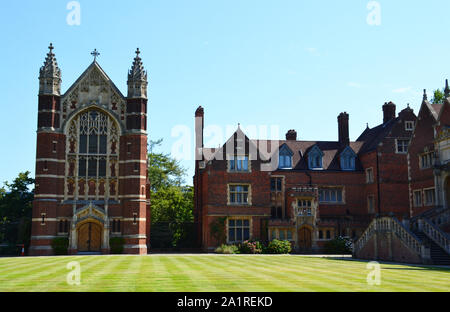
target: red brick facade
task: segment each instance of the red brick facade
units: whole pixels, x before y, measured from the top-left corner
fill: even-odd
[[[129,87],[128,98],[123,96],[96,61],[92,63],[74,84],[64,94],[60,95],[61,75],[50,45],[50,50],[40,74],[40,82],[36,161],[36,186],[33,207],[32,232],[30,255],[53,255],[51,244],[56,237],[65,237],[69,239],[69,253],[88,252],[110,253],[110,237],[120,237],[124,238],[124,253],[137,254],[146,254],[149,243],[150,221],[149,183],[147,176],[147,99],[146,95],[147,77],[138,52],[129,75],[128,83]]]
[[[408,215],[408,172],[405,151],[399,140],[409,141],[413,131],[405,129],[405,121],[415,123],[416,117],[409,107],[405,109],[396,117],[394,103],[388,103],[383,106],[384,123],[372,129],[367,128],[354,143],[349,140],[348,114],[342,112],[338,117],[339,140],[335,142],[323,141],[298,141],[296,130],[290,130],[286,136],[286,140],[274,141],[250,140],[240,129],[218,150],[203,147],[204,110],[200,107],[196,112],[197,149],[196,172],[194,178],[195,200],[195,217],[198,224],[199,240],[204,250],[211,250],[222,243],[234,243],[247,239],[270,240],[275,238],[290,240],[297,251],[319,251],[325,242],[337,236],[359,237],[376,214],[394,214],[401,218]],[[275,159],[277,165],[268,170],[261,169]],[[218,240],[217,228],[221,228],[222,239]]]

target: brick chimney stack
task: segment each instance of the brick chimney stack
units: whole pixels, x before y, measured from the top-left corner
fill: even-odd
[[[349,137],[349,114],[345,112],[343,112],[337,117],[338,121],[338,128],[339,142],[341,146],[345,146],[349,145],[350,140]]]
[[[383,108],[383,123],[385,123],[393,119],[395,119],[396,115],[396,105],[392,102],[388,102],[390,103],[385,103],[382,108]]]
[[[296,141],[297,139],[297,132],[294,130],[289,130],[286,134],[286,140],[291,140]]]
[[[202,150],[204,146],[203,138],[204,124],[204,109],[201,105],[196,109],[195,114],[195,133],[196,139],[195,137],[196,147],[196,160],[203,160],[203,152]]]

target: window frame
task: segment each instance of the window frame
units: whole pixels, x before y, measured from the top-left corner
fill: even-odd
[[[410,139],[395,139],[395,145],[396,153],[399,154],[407,154],[410,142]],[[405,150],[400,152],[399,147],[400,142],[407,142],[406,147],[404,146],[406,145],[401,145],[402,149],[405,148]]]
[[[251,184],[247,183],[231,183],[227,184],[227,196],[228,194],[227,202],[229,206],[250,206],[251,204]],[[246,202],[242,201],[238,202],[236,201],[232,202],[231,199],[231,195],[233,194],[247,194],[247,200]],[[247,187],[247,191],[237,192],[239,191],[232,191],[231,187]],[[235,201],[237,199],[236,195],[235,197]]]
[[[319,187],[319,204],[332,205],[340,205],[345,204],[345,188],[340,186],[335,186],[337,187]],[[332,191],[334,191],[335,192],[334,197],[336,200],[331,200],[332,198]],[[327,197],[325,193],[321,194],[323,192],[330,192],[328,195],[329,200],[326,199]],[[339,196],[338,189],[340,192],[341,201],[338,200]]]
[[[237,217],[231,217],[227,218],[226,225],[226,235],[227,243],[239,243],[252,238],[252,219],[249,217],[239,217],[235,216]],[[241,236],[242,240],[237,240],[237,232],[239,228],[241,231]],[[234,229],[234,240],[230,239],[230,229]],[[245,238],[245,229],[248,229],[248,238]],[[242,225],[238,226],[236,221],[241,221]],[[232,226],[230,225],[230,221],[234,221],[234,225]],[[249,225],[245,225],[245,221],[247,221]]]

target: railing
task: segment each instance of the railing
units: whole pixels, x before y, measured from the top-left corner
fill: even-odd
[[[421,256],[422,252],[422,241],[395,218],[393,217],[382,217],[380,218],[375,218],[371,223],[366,230],[356,242],[354,246],[355,246],[355,253],[361,250],[367,243],[375,232],[393,233],[403,242],[411,249]]]
[[[450,253],[450,239],[448,235],[444,232],[440,230],[437,226],[426,219],[422,219],[418,222],[421,222],[421,226],[419,225],[420,229],[431,239],[447,252],[449,255]]]

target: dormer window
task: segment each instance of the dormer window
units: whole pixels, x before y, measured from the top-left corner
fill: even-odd
[[[414,130],[415,122],[413,121],[405,121],[405,130],[409,131],[413,131]]]
[[[285,145],[284,145],[280,148],[279,153],[279,164],[278,168],[281,169],[291,169],[292,167],[292,158],[293,154],[291,150]]]
[[[323,167],[323,161],[322,163],[323,156],[323,152],[315,145],[311,150],[308,155],[308,165],[309,169],[322,169]]]
[[[355,170],[355,163],[356,155],[353,150],[349,147],[347,146],[342,152],[340,156],[340,161],[341,169],[343,170],[347,170],[351,171]]]
[[[244,172],[249,171],[249,157],[247,156],[234,156],[233,158],[229,160],[229,171],[231,171]]]

